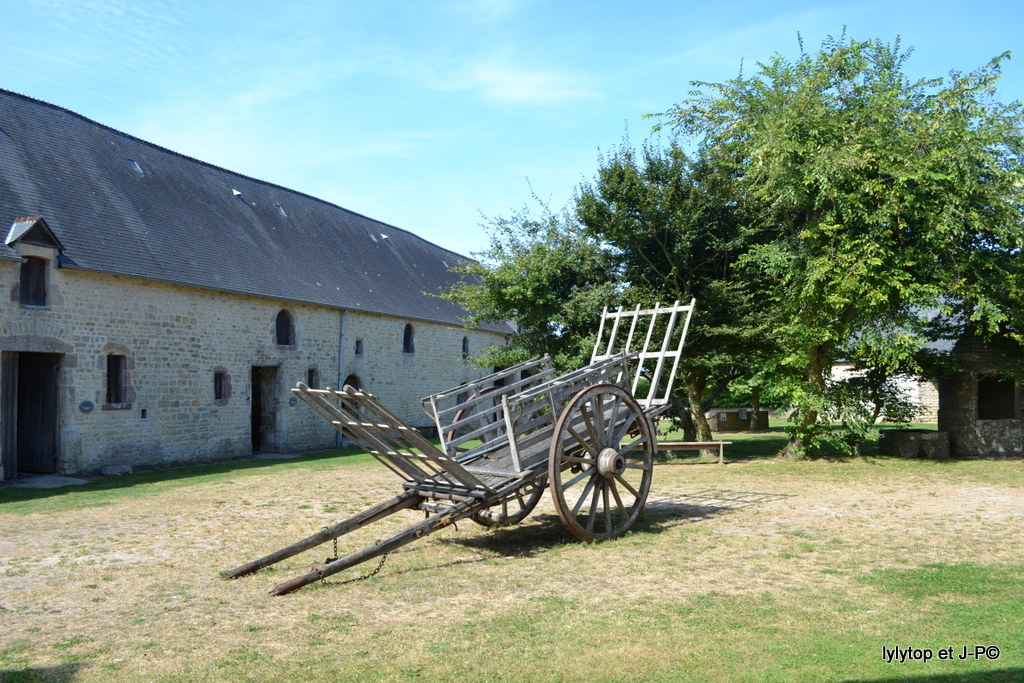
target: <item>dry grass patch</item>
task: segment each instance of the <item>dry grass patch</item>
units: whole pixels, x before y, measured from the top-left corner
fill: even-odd
[[[467,520],[391,554],[377,578],[351,582],[376,565],[371,562],[285,597],[271,598],[265,591],[323,561],[332,551],[330,543],[239,581],[218,581],[218,571],[252,560],[397,493],[398,481],[376,463],[340,458],[199,476],[192,481],[151,481],[111,496],[74,490],[0,506],[0,623],[0,668],[6,679],[146,680],[445,679],[545,679],[839,680],[869,673],[875,676],[1024,668],[1024,643],[1007,634],[1001,661],[897,669],[880,661],[880,643],[937,647],[1000,634],[985,630],[1007,616],[967,589],[931,597],[897,591],[904,575],[928,567],[978,567],[973,585],[994,581],[993,600],[1008,592],[1024,566],[1024,464],[1015,461],[928,463],[874,458],[846,463],[761,461],[721,466],[675,463],[658,465],[648,511],[636,530],[612,542],[585,546],[563,531],[547,499],[521,526],[487,531]],[[407,511],[342,540],[341,553],[375,541],[417,520],[417,513]],[[939,617],[955,632],[927,625]]]

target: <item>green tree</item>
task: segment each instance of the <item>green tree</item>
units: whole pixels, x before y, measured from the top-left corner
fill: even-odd
[[[695,95],[662,115],[662,124],[695,138],[700,158],[730,171],[732,199],[749,220],[751,246],[738,265],[757,274],[750,278],[764,283],[765,310],[782,351],[772,365],[774,379],[797,409],[786,454],[798,458],[823,437],[819,416],[829,413],[828,383],[832,363],[840,357],[858,358],[867,368],[914,367],[914,357],[925,339],[921,310],[937,309],[971,322],[973,328],[991,334],[1001,330],[1020,337],[1022,216],[1022,105],[996,102],[996,85],[1007,54],[968,74],[952,72],[947,79],[910,80],[903,71],[908,55],[897,43],[852,40],[844,35],[826,40],[819,51],[790,60],[778,54],[758,67],[757,74],[720,83],[697,82]]]
[[[677,389],[689,411],[680,415],[688,439],[710,440],[712,435],[704,414],[732,380],[748,374],[766,352],[767,338],[748,284],[733,267],[745,248],[745,234],[740,216],[724,191],[729,181],[710,163],[693,163],[676,143],[663,147],[648,142],[636,151],[626,142],[601,159],[594,181],[582,185],[575,198],[575,212],[587,234],[611,251],[620,281],[630,286],[633,298],[647,302],[697,299],[697,309],[677,378]]]
[[[613,304],[622,286],[616,278],[616,269],[609,250],[581,230],[577,221],[567,210],[556,213],[543,206],[538,214],[523,210],[510,217],[490,221],[491,245],[483,252],[475,255],[478,260],[461,268],[466,278],[444,295],[472,313],[466,322],[471,326],[484,322],[510,322],[518,329],[507,345],[491,347],[474,360],[484,366],[507,366],[549,352],[556,370],[564,372],[581,367],[589,362],[597,330],[597,318],[604,306]]]
[[[581,185],[570,207],[557,214],[544,208],[538,216],[526,211],[491,222],[491,246],[464,270],[470,277],[447,296],[475,314],[468,323],[513,319],[520,330],[508,346],[492,348],[480,360],[485,364],[506,365],[547,352],[552,353],[557,369],[565,371],[587,364],[594,341],[598,313],[604,305],[645,305],[697,298],[697,314],[691,326],[677,381],[672,414],[681,421],[688,439],[710,440],[711,432],[704,415],[718,393],[734,378],[751,372],[764,352],[766,334],[754,300],[732,267],[742,250],[744,235],[734,210],[719,192],[724,182],[711,166],[693,164],[676,144],[662,148],[648,143],[637,151],[626,143],[600,159],[595,181]]]

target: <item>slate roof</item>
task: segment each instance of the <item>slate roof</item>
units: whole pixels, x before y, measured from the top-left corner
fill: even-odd
[[[5,229],[19,217],[40,216],[65,247],[61,265],[232,292],[458,325],[465,313],[461,308],[423,292],[435,293],[458,280],[448,267],[467,259],[410,233],[308,195],[222,169],[119,132],[60,107],[0,89],[0,221]],[[14,252],[0,243],[1,257]],[[505,326],[488,326],[497,331],[510,332]]]

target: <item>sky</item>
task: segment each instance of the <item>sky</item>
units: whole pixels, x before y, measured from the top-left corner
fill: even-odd
[[[775,53],[798,55],[798,32],[812,51],[829,35],[895,40],[915,49],[905,69],[913,77],[944,77],[952,70],[971,71],[1009,49],[999,99],[1024,101],[1024,2],[1020,0],[953,1],[885,0],[837,2],[637,0],[333,0],[202,0],[0,0],[0,87],[63,107],[100,123],[229,170],[309,194],[414,233],[455,252],[472,256],[489,245],[488,222],[524,208],[561,208],[596,171],[600,155],[629,139],[635,146],[652,135],[650,117],[687,98],[693,80],[717,82],[752,72]]]

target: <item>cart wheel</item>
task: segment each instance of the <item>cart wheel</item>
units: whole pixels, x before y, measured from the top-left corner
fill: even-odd
[[[474,522],[486,527],[498,527],[514,525],[524,520],[535,508],[542,496],[545,488],[543,483],[532,482],[519,489],[511,496],[503,501],[483,510],[476,512],[470,517]]]
[[[494,427],[482,433],[478,439],[483,443],[497,438],[504,430],[504,425],[494,413],[487,414],[486,411],[500,405],[500,398],[496,397],[491,401],[484,401],[458,410],[452,420],[453,423],[476,417],[458,429],[448,433],[446,441],[450,442],[454,439],[479,429],[494,425]],[[469,400],[472,400],[490,393],[497,391],[498,387],[488,387],[472,395]],[[455,447],[455,454],[467,453],[472,448],[466,447]]]
[[[572,534],[585,541],[603,540],[620,536],[632,526],[642,511],[650,488],[656,442],[651,423],[636,401],[625,389],[613,384],[597,384],[578,392],[568,403],[558,418],[549,453],[549,484],[557,513]]]

